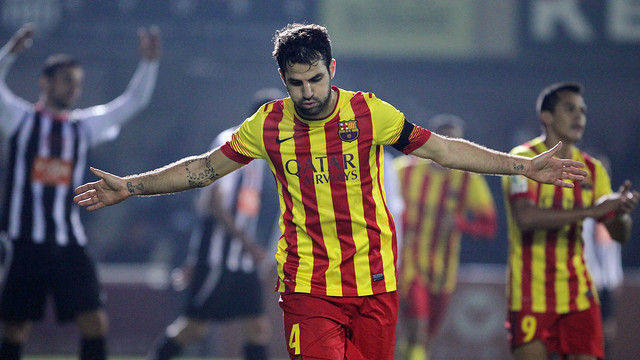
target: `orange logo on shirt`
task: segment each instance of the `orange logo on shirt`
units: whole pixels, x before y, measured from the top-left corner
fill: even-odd
[[[47,186],[69,185],[71,183],[73,168],[73,163],[70,161],[63,160],[59,158],[38,157],[34,160],[31,177],[33,182],[43,184]]]

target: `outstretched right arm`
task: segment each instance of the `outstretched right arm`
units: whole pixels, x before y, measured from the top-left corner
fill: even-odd
[[[187,157],[164,167],[148,172],[136,175],[121,177],[93,168],[91,170],[100,180],[79,186],[75,190],[74,202],[90,211],[94,211],[121,202],[134,195],[143,196],[157,195],[174,193],[190,189],[208,186],[221,177],[240,168],[243,164],[230,159],[218,148],[201,155]]]

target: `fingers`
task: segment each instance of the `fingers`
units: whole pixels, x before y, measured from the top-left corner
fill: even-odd
[[[569,159],[563,159],[561,160],[564,167],[571,168],[583,169],[586,165],[582,162]],[[587,173],[586,171],[582,171],[586,177]]]
[[[554,147],[549,150],[549,151],[552,155],[558,152],[562,147],[562,143],[560,140]]]
[[[20,28],[13,36],[10,41],[10,47],[9,51],[12,53],[18,53],[22,51],[27,48],[31,47],[33,43],[32,37],[36,26],[32,23],[27,23]]]
[[[625,180],[623,184],[620,186],[619,191],[620,193],[627,192],[631,190],[631,183],[629,180]]]
[[[570,182],[564,181],[561,179],[557,179],[553,184],[559,187],[569,188],[573,188],[574,186],[573,182]]]
[[[159,58],[161,54],[161,49],[160,30],[158,26],[152,25],[147,29],[143,27],[138,29],[139,48],[142,57],[149,60],[153,60]]]
[[[84,191],[78,195],[74,196],[73,201],[78,205],[82,207],[86,207],[88,211],[92,211],[97,210],[105,206],[99,199],[95,190],[87,190],[89,191]],[[76,192],[80,191],[78,189],[85,186],[81,186],[76,189]]]

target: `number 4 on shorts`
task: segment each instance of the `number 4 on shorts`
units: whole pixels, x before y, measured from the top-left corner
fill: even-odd
[[[298,323],[292,325],[291,331],[289,339],[289,347],[293,349],[294,349],[294,354],[296,355],[300,354],[300,328]]]

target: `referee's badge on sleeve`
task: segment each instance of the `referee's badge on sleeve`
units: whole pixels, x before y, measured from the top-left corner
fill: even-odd
[[[512,176],[511,181],[510,190],[510,194],[515,194],[524,193],[528,191],[528,181],[526,177],[522,175],[514,175],[516,176]]]

